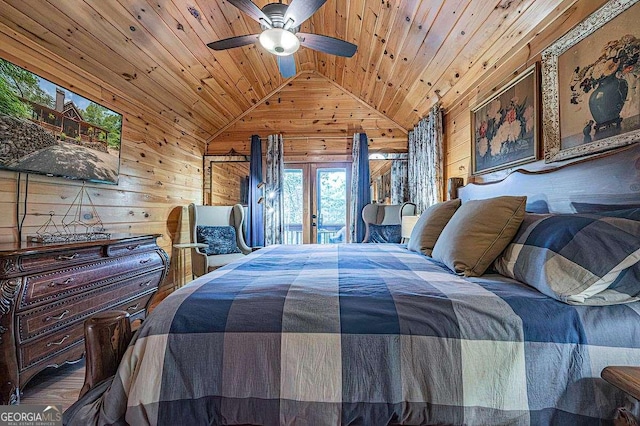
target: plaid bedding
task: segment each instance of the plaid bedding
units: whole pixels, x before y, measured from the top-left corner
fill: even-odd
[[[599,419],[611,419],[617,406],[632,404],[624,395],[598,377],[605,365],[640,365],[640,303],[599,307],[565,305],[513,280],[486,278],[467,279],[448,273],[445,267],[397,244],[351,244],[319,246],[270,246],[200,278],[170,296],[155,309],[137,333],[109,389],[97,398],[90,394],[67,414],[69,424],[114,423],[180,425],[221,424],[359,425],[412,424],[600,424]]]
[[[558,300],[573,304],[606,305],[640,300],[640,208],[591,214],[527,214],[516,236],[495,263],[496,269],[502,274],[528,284],[545,294]]]

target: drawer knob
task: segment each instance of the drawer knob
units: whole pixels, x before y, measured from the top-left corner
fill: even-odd
[[[69,310],[64,310],[60,315],[56,316],[49,316],[44,319],[43,322],[47,322],[53,319],[58,320],[60,320],[65,317],[68,313],[69,315]]]
[[[144,283],[140,283],[140,287],[146,287],[152,284],[152,281],[148,281]]]
[[[140,260],[140,264],[144,264],[148,263],[152,261],[152,258],[148,258],[146,259]]]
[[[130,245],[126,246],[126,250],[127,249],[131,251],[136,249],[140,247],[140,244],[136,244],[134,245]]]
[[[134,311],[138,309],[140,304],[138,303],[134,305],[127,308],[128,311]]]
[[[54,281],[48,284],[49,287],[54,287],[57,285],[66,284],[64,285],[72,283],[74,280],[74,278],[70,278],[72,277],[66,279],[60,283],[58,283]]]
[[[57,346],[61,345],[71,336],[67,334],[61,340],[57,342],[50,342],[45,346],[49,347],[54,345]]]
[[[71,260],[75,259],[78,255],[78,253],[75,253],[71,255],[61,255],[57,256],[56,260]]]

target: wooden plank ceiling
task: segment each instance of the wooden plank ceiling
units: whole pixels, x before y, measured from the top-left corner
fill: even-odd
[[[213,137],[207,151],[210,155],[227,153],[231,149],[243,154],[250,154],[250,138],[252,134],[267,135],[281,132],[285,134],[285,153],[289,156],[322,156],[349,153],[353,134],[357,132],[364,132],[369,137],[369,152],[407,152],[407,133],[405,129],[343,88],[326,77],[313,72],[301,72],[273,94],[254,106]]]
[[[278,90],[286,81],[280,76],[274,56],[255,45],[214,53],[205,43],[227,37],[260,32],[259,25],[224,0],[0,0],[0,29],[6,34],[16,31],[174,121],[177,127],[206,139],[211,139]],[[578,0],[329,0],[300,30],[332,36],[357,44],[358,50],[354,57],[345,59],[301,48],[295,55],[298,72],[314,71],[326,77],[406,130],[412,128],[438,98],[445,106],[470,90],[483,73],[505,61],[509,53],[525,46],[548,15],[561,13]],[[254,0],[260,8],[270,0]]]

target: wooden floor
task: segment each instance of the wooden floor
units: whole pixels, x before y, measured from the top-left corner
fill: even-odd
[[[84,359],[76,363],[65,365],[59,368],[50,368],[41,372],[37,375],[28,383],[23,391],[21,398],[21,404],[57,405],[61,405],[64,411],[77,400],[79,393],[84,381]]]

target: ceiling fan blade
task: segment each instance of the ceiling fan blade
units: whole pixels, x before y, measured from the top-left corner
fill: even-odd
[[[258,41],[258,34],[251,34],[253,35],[248,35],[233,37],[212,42],[207,44],[208,47],[214,50],[224,50],[247,45],[255,43]]]
[[[255,4],[250,0],[226,0],[240,10],[256,21],[260,23],[265,23],[269,25],[267,26],[272,26],[272,22],[270,18]]]
[[[330,54],[346,57],[352,57],[355,53],[357,49],[357,46],[351,43],[342,40],[327,36],[315,34],[299,32],[295,34],[299,37],[301,45],[315,50]]]
[[[292,0],[288,7],[284,17],[285,29],[298,27],[319,9],[328,0]]]
[[[293,55],[286,56],[277,56],[277,60],[278,66],[280,70],[281,75],[285,78],[293,77],[296,73],[296,69],[295,60]]]

